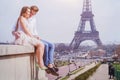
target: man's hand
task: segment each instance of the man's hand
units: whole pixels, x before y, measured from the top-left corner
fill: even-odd
[[[40,40],[40,37],[38,35],[34,35],[35,38],[39,40]]]
[[[15,31],[12,31],[12,33],[15,37],[15,39],[18,39],[20,37],[20,33]]]
[[[15,35],[15,31],[12,31],[12,35]]]

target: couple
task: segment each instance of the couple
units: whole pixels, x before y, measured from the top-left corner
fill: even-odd
[[[37,6],[33,6],[29,7],[25,6],[21,9],[21,12],[16,24],[16,25],[13,31],[12,30],[12,34],[15,36],[15,40],[14,42],[15,44],[24,45],[33,45],[36,49],[36,55],[37,63],[39,67],[40,68],[47,71],[45,72],[49,72],[48,71],[52,74],[56,76],[59,76],[58,72],[57,74],[58,68],[57,69],[54,65],[53,57],[54,53],[54,46],[53,44],[41,39],[38,35],[36,28],[36,20],[35,16],[36,14],[39,10]]]

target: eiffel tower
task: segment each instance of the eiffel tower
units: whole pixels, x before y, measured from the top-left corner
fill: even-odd
[[[92,13],[91,0],[84,0],[83,4],[83,8],[81,16],[81,19],[77,30],[74,35],[74,37],[71,43],[70,44],[70,48],[74,49],[78,49],[79,46],[81,42],[86,40],[90,40],[94,41],[97,45],[97,46],[101,46],[102,44],[102,43],[99,37],[99,33],[96,29],[96,27],[94,23],[94,18],[93,20],[94,15]],[[85,25],[87,21],[90,23],[90,30],[89,31],[85,30]]]

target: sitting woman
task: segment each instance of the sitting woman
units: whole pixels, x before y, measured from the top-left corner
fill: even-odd
[[[44,64],[43,60],[44,50],[44,44],[39,40],[34,37],[31,33],[28,27],[29,26],[28,19],[30,16],[30,8],[26,6],[22,8],[19,18],[18,18],[16,26],[13,32],[12,33],[15,37],[15,44],[24,45],[33,45],[36,49],[36,54],[37,62],[40,68],[45,70],[46,69],[47,69]]]

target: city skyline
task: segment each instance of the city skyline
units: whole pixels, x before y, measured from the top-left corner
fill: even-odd
[[[9,42],[13,41],[13,38],[11,32],[13,26],[14,26],[18,16],[22,7],[27,5],[29,6],[33,5],[37,5],[40,9],[40,10],[36,16],[37,16],[38,28],[39,35],[40,35],[42,39],[56,43],[70,43],[72,40],[74,36],[74,32],[77,30],[81,16],[83,5],[83,0],[35,0],[10,0],[12,1],[1,0],[0,14],[1,23],[0,26],[0,42],[4,42],[8,41]],[[92,11],[94,15],[94,19],[97,30],[100,34],[99,35],[101,40],[103,44],[114,43],[120,43],[120,37],[118,36],[120,33],[119,29],[120,23],[119,21],[120,17],[120,9],[119,11],[120,4],[119,6],[120,1],[118,0],[117,1],[111,0],[91,0],[92,2]],[[82,43],[89,44],[86,41]],[[93,43],[92,41],[89,42]]]

